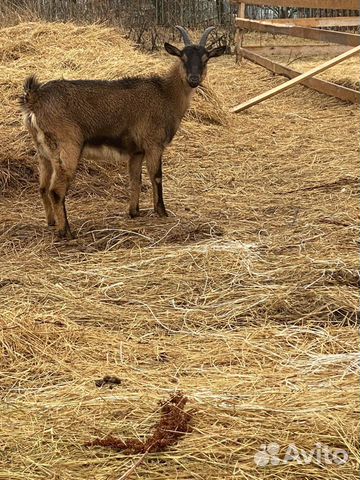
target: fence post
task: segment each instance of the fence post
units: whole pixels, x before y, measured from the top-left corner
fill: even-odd
[[[243,43],[244,31],[245,30],[236,26],[235,41],[235,53],[236,63],[237,63],[241,62],[242,58],[242,51],[241,53]],[[245,16],[246,4],[244,1],[239,4],[237,16],[240,18],[246,18]]]

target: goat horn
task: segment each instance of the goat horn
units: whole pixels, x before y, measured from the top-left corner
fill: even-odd
[[[199,45],[205,47],[206,45],[207,40],[209,33],[215,29],[215,27],[213,26],[209,27],[204,31],[204,32],[200,40]]]
[[[176,26],[177,30],[178,29],[182,36],[185,46],[193,45],[190,37],[187,31],[181,26]]]

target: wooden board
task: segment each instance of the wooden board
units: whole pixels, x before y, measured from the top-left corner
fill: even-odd
[[[246,109],[276,95],[281,92],[290,88],[297,84],[301,83],[305,80],[308,80],[315,75],[320,73],[341,62],[353,55],[357,54],[360,50],[360,46],[358,46],[346,52],[345,52],[334,58],[304,73],[296,75],[294,78],[250,100],[236,106],[230,109],[230,112],[235,113]],[[247,55],[257,55],[250,52],[242,52]],[[279,64],[275,65],[273,61],[274,66],[272,68],[279,68]],[[358,100],[358,96],[354,95],[354,99]],[[299,72],[292,71],[296,74]],[[271,61],[262,57],[265,60]],[[352,90],[351,88],[346,90]],[[355,93],[359,92],[354,91]]]
[[[247,0],[245,4],[252,5],[261,5],[276,6],[289,7],[312,8],[330,9],[334,10],[338,9],[345,10],[359,10],[359,0]],[[241,3],[241,0],[232,0],[232,3]]]
[[[298,26],[279,25],[252,20],[236,18],[236,26],[243,29],[253,30],[266,33],[275,34],[286,35],[315,40],[346,45],[349,46],[356,46],[360,45],[360,35],[328,30],[324,30],[313,28],[309,28]]]
[[[262,22],[266,23],[284,25],[294,25],[306,27],[321,27],[344,26],[360,26],[360,16],[347,16],[345,17],[325,17],[303,18],[272,19],[267,19]]]
[[[308,57],[320,55],[329,57],[334,56],[347,51],[349,47],[342,45],[338,45],[330,44],[326,45],[318,44],[312,45],[291,45],[267,46],[247,45],[243,47],[245,49],[256,54],[267,56],[276,56],[299,57]],[[238,52],[242,55],[243,52]]]

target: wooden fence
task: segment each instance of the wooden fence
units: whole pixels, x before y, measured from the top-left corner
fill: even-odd
[[[233,3],[239,4],[238,15],[235,21],[236,29],[235,49],[237,62],[245,58],[266,68],[274,73],[286,76],[292,80],[287,82],[290,86],[299,83],[325,94],[333,96],[345,101],[360,103],[360,96],[359,91],[312,77],[330,67],[359,52],[360,47],[360,35],[352,33],[336,31],[328,27],[351,26],[360,27],[360,17],[351,15],[340,17],[334,16],[330,17],[286,18],[274,18],[262,20],[251,20],[246,18],[246,4],[292,8],[324,9],[358,12],[359,4],[358,0],[271,0],[267,1],[251,0],[244,2],[233,0]],[[261,32],[276,35],[283,35],[324,42],[323,44],[287,45],[266,47],[254,45],[243,47],[244,34],[249,31]],[[339,56],[320,65],[309,75],[303,74],[266,57],[277,55],[313,56],[319,53],[328,56],[337,55]],[[236,112],[255,104],[250,101],[233,108],[232,111]],[[259,97],[259,101],[270,97],[264,94]],[[278,88],[274,94],[286,89],[285,84],[283,88]]]

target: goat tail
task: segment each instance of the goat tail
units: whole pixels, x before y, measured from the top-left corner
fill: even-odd
[[[20,97],[19,101],[22,108],[26,111],[31,111],[33,106],[36,101],[37,97],[37,93],[40,87],[41,87],[41,83],[37,79],[35,75],[27,77],[24,83],[24,93]]]

